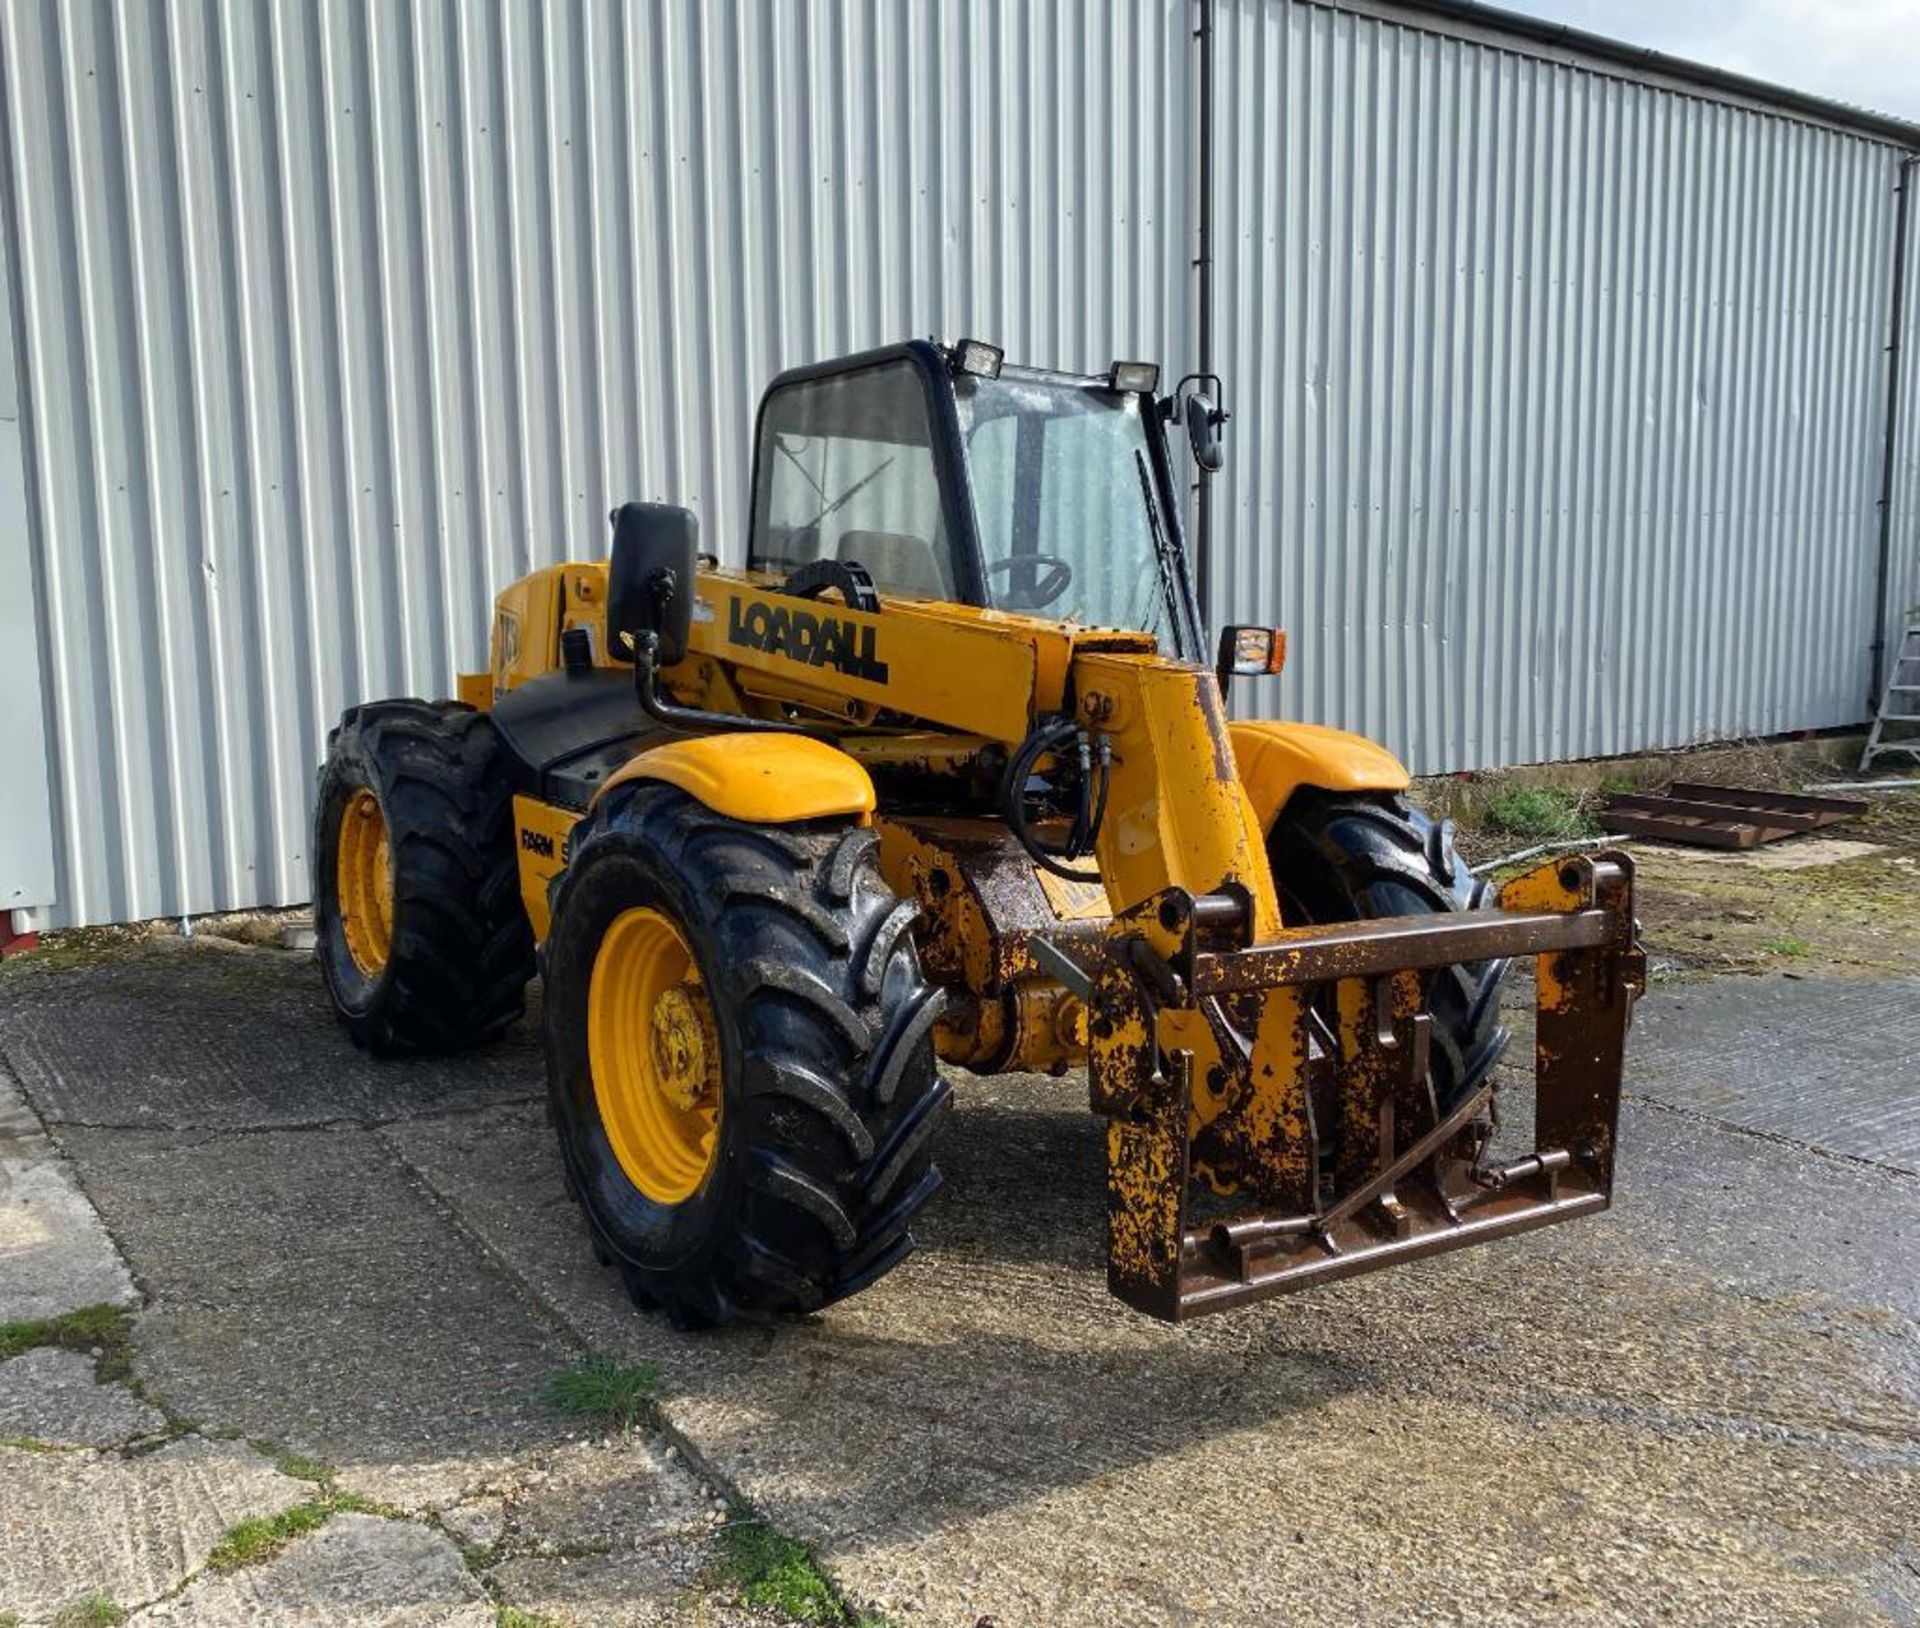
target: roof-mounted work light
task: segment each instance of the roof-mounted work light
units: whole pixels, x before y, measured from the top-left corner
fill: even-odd
[[[963,338],[952,350],[951,364],[955,372],[976,376],[991,380],[1000,377],[1005,352],[1000,348],[971,338]]]
[[[1150,362],[1116,360],[1110,365],[1109,386],[1113,391],[1151,395],[1156,391],[1160,372],[1158,364]]]

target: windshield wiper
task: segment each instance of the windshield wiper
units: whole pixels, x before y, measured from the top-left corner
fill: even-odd
[[[775,448],[786,457],[823,503],[828,501],[824,489],[788,444],[784,435],[776,433],[774,439]]]
[[[895,460],[895,455],[889,455],[885,460],[815,515],[803,530],[808,531],[815,529],[848,503],[851,499],[888,469]]]

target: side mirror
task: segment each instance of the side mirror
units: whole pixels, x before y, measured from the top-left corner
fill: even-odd
[[[1219,471],[1223,467],[1224,459],[1221,431],[1228,415],[1211,396],[1195,391],[1186,395],[1185,406],[1186,428],[1193,457],[1199,468],[1210,473]]]
[[[630,501],[610,513],[613,532],[607,607],[609,643],[615,656],[632,659],[621,639],[651,632],[656,637],[659,666],[670,666],[684,657],[689,639],[698,559],[698,519],[689,509],[663,504]]]

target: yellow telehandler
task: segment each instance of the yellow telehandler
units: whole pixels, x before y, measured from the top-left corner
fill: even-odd
[[[1108,1284],[1129,1306],[1172,1320],[1601,1210],[1610,1202],[1624,1036],[1643,975],[1626,857],[1560,858],[1491,892],[1407,796],[1408,773],[1381,747],[1322,726],[1227,719],[1226,688],[1280,670],[1285,639],[1264,626],[1226,627],[1209,661],[1189,573],[1167,427],[1183,426],[1201,468],[1219,467],[1222,412],[1207,379],[1161,394],[1157,367],[1124,361],[1093,377],[1008,365],[995,346],[913,342],[781,374],[759,406],[744,570],[703,557],[689,510],[644,502],[614,509],[610,560],[537,570],[498,596],[488,672],[460,677],[458,702],[387,701],[353,707],[332,735],[317,800],[314,891],[323,975],[349,1033],[376,1051],[457,1048],[490,1039],[518,1017],[538,971],[550,1102],[564,1174],[598,1252],[635,1298],[687,1326],[818,1309],[871,1283],[908,1254],[914,1214],[940,1183],[933,1145],[951,1085],[935,1061],[979,1073],[1087,1071],[1091,1109],[1106,1119]],[[1502,1158],[1495,1147],[1500,981],[1514,957],[1537,957],[1534,1146]]]

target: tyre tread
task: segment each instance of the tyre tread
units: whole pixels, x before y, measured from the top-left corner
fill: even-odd
[[[350,708],[329,737],[329,757],[321,772],[314,841],[316,928],[323,934],[337,930],[322,902],[330,898],[333,852],[324,835],[330,806],[360,784],[372,786],[387,815],[395,875],[395,918],[389,965],[370,992],[345,988],[323,949],[322,960],[339,1015],[356,1042],[378,1053],[457,1051],[494,1039],[524,1012],[525,987],[535,971],[531,931],[521,905],[512,835],[512,783],[506,749],[488,716],[460,703],[400,699]]]
[[[648,864],[671,874],[715,946],[724,986],[714,994],[733,1011],[742,1042],[739,1111],[747,1116],[737,1205],[715,1223],[712,1247],[683,1265],[636,1260],[595,1210],[590,1179],[569,1181],[600,1245],[616,1256],[630,1290],[689,1326],[815,1310],[876,1279],[913,1249],[912,1220],[941,1182],[929,1146],[949,1089],[934,1067],[930,1032],[939,994],[924,981],[910,931],[914,908],[897,900],[878,873],[878,841],[871,829],[828,820],[775,828],[742,825],[715,814],[675,787],[642,783],[608,795],[575,834],[570,865],[553,895],[557,938],[575,886],[585,889],[601,852],[647,853]],[[554,988],[545,1002],[550,1068],[561,1050],[555,1028],[571,1004]],[[572,1161],[562,1086],[555,1076],[552,1090],[565,1160]]]
[[[1443,913],[1480,908],[1490,903],[1491,885],[1470,872],[1459,852],[1452,820],[1434,821],[1401,796],[1389,794],[1337,794],[1308,790],[1297,792],[1274,824],[1268,850],[1289,920],[1322,923],[1421,913]],[[1428,980],[1432,1079],[1441,1112],[1457,1102],[1492,1069],[1510,1039],[1499,1021],[1498,994],[1507,966],[1506,960],[1454,964],[1440,969]]]

